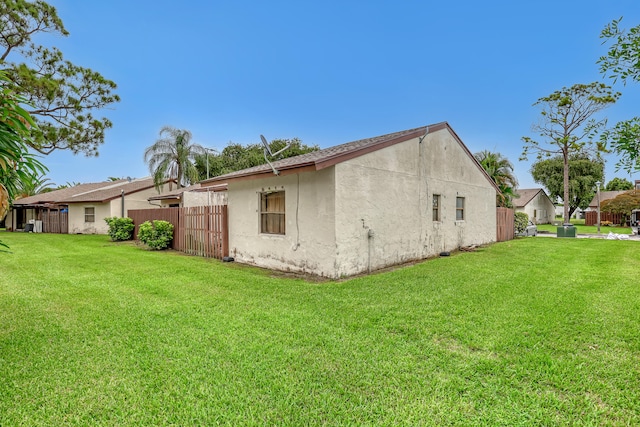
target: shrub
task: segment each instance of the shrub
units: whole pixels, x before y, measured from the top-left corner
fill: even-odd
[[[154,220],[153,222],[147,221],[140,225],[138,235],[138,239],[152,249],[157,250],[166,249],[170,244],[173,238],[173,225],[169,222],[161,220]]]
[[[104,219],[109,227],[108,234],[112,241],[123,241],[132,239],[135,226],[133,220],[127,217],[122,218],[118,217],[109,217]]]
[[[529,219],[527,214],[523,212],[516,212],[514,216],[514,222],[515,232],[516,234],[523,233],[526,229],[528,222]]]

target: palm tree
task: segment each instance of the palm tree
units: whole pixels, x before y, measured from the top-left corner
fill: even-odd
[[[174,128],[169,126],[164,126],[159,133],[160,138],[151,146],[146,149],[144,155],[144,161],[149,164],[149,169],[153,177],[156,188],[160,190],[164,182],[169,179],[170,190],[173,180],[177,183],[178,188],[189,185],[199,180],[198,171],[194,164],[196,156],[205,152],[204,148],[197,144],[191,144],[190,142],[192,135],[189,131]]]
[[[51,180],[43,175],[37,176],[29,175],[17,181],[16,186],[17,191],[15,195],[15,199],[23,198],[52,191],[56,185],[47,181]]]
[[[512,207],[512,199],[515,195],[514,191],[517,186],[517,180],[513,172],[513,164],[499,153],[494,153],[487,150],[474,154],[475,158],[500,189],[501,193],[497,195],[497,205],[504,207]]]

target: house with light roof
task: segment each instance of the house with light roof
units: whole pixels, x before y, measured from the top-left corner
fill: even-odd
[[[52,233],[89,234],[107,234],[108,226],[103,219],[107,217],[125,217],[128,209],[153,209],[158,207],[149,203],[148,198],[159,194],[154,186],[153,179],[149,177],[140,179],[125,179],[95,183],[88,183],[23,198],[14,201],[10,212],[5,222],[7,228],[15,231],[28,230]],[[164,185],[162,189],[169,191],[168,185]]]

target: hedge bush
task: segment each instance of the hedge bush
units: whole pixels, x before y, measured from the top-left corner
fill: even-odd
[[[122,241],[131,240],[133,236],[133,232],[135,227],[134,223],[132,219],[128,217],[120,218],[122,217],[109,217],[104,220],[109,225],[108,234],[112,241]]]
[[[173,238],[173,225],[169,222],[161,220],[154,220],[153,222],[147,221],[140,225],[138,235],[138,239],[143,243],[150,247],[151,249],[158,250],[166,249],[170,244]]]
[[[514,222],[515,232],[516,234],[523,233],[526,229],[528,222],[529,218],[527,214],[523,212],[516,212],[514,216]]]

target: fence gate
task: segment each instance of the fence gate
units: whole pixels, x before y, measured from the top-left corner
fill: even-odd
[[[513,240],[515,236],[514,215],[514,211],[513,209],[498,207],[496,214],[497,228],[497,232],[496,241],[499,242]]]
[[[180,208],[180,217],[179,226],[174,238],[175,249],[182,251],[188,254],[221,259],[228,255],[228,242],[227,209],[227,205],[216,205],[212,206],[204,206]]]

